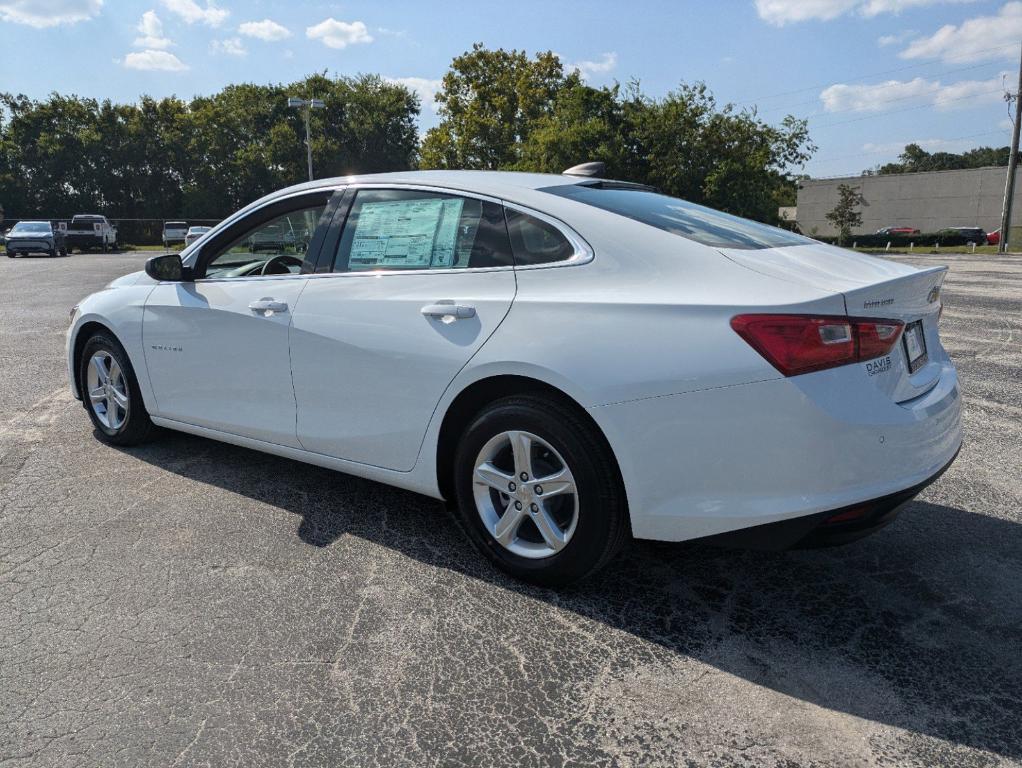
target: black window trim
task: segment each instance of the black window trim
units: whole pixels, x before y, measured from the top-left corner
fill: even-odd
[[[525,270],[559,268],[584,264],[593,260],[595,256],[593,249],[584,238],[560,220],[552,216],[513,202],[503,201],[504,207],[547,223],[559,232],[572,245],[574,253],[566,259],[551,262],[532,264],[516,265],[515,270]]]
[[[457,274],[514,270],[528,270],[572,266],[589,262],[594,258],[593,250],[584,239],[563,222],[549,215],[498,197],[457,188],[433,185],[392,182],[365,182],[348,185],[343,191],[343,197],[335,210],[314,271],[314,277],[350,277],[435,274]],[[451,269],[447,267],[423,269],[344,271],[333,271],[333,263],[342,232],[358,192],[363,190],[420,191],[474,199],[499,205],[539,219],[557,229],[574,247],[575,253],[567,259],[543,264],[523,265],[505,265]]]

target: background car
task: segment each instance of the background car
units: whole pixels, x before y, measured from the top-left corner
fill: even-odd
[[[957,235],[968,241],[976,243],[978,245],[983,245],[987,244],[987,236],[984,230],[979,227],[948,227],[939,231],[942,233],[948,233]]]
[[[164,223],[162,234],[162,243],[164,248],[168,248],[171,245],[177,243],[184,243],[189,228],[187,222],[181,221],[169,221]]]
[[[1000,241],[1000,229],[990,232],[986,234],[986,241],[988,245],[998,245]]]
[[[12,258],[19,254],[24,255],[31,253],[45,253],[52,257],[59,254],[64,256],[68,254],[64,232],[58,227],[54,227],[50,221],[20,221],[5,235],[5,244],[7,256]]]
[[[249,252],[256,253],[263,251],[283,252],[286,248],[285,228],[279,224],[274,224],[263,228],[252,234],[248,241],[249,245]]]
[[[77,248],[83,252],[95,249],[104,253],[117,248],[117,228],[110,223],[106,216],[98,214],[76,214],[72,218],[65,232],[68,253]]]
[[[876,231],[875,234],[880,235],[916,235],[920,234],[920,230],[915,228],[907,227],[884,227]]]
[[[192,226],[187,229],[184,241],[185,246],[190,245],[197,240],[204,234],[210,231],[211,227],[207,226]]]
[[[570,175],[430,170],[326,179],[269,195],[225,220],[182,253],[152,257],[143,272],[127,276],[80,302],[72,317],[67,346],[68,372],[100,439],[118,445],[138,443],[160,425],[351,473],[453,502],[469,538],[493,564],[522,579],[557,585],[584,578],[610,561],[627,537],[673,541],[737,536],[762,547],[848,542],[887,524],[902,506],[952,462],[961,444],[959,380],[937,328],[946,267],[919,268],[848,251],[661,194],[641,185]],[[250,252],[251,242],[279,244],[283,231],[313,231],[306,252]]]

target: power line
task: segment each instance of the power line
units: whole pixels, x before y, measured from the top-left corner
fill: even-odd
[[[870,73],[849,78],[841,78],[849,82],[853,82],[879,76],[917,69],[939,64],[939,61],[931,61],[887,70]],[[759,101],[791,95],[826,87],[836,83],[829,82],[761,97],[735,102],[735,106],[757,103]],[[986,49],[989,52],[1011,47],[1017,47],[1019,43],[1010,43]],[[968,67],[958,70],[950,70],[947,74],[972,68]],[[986,62],[985,64],[976,66],[986,66],[994,62]]]
[[[886,110],[854,119],[823,124],[815,126],[817,128],[824,128],[833,127],[896,114],[918,109],[928,105],[920,104],[900,109],[892,110]],[[953,103],[978,98],[976,97],[1003,92],[999,89],[976,93],[954,99],[948,99],[941,102],[943,104]]]
[[[815,99],[784,107],[776,107],[764,110],[758,114],[789,110],[799,106],[804,106],[819,103],[819,96]],[[992,65],[1001,66],[993,62],[985,62],[987,63],[962,68],[941,73],[941,76],[974,69],[992,66]],[[803,116],[804,119],[823,114],[832,114],[851,111],[856,111],[855,106],[842,109],[818,112]],[[899,97],[892,99],[881,100],[876,103],[889,103],[916,98],[922,98],[924,95],[916,94]],[[957,83],[953,83],[949,85],[957,85]],[[883,83],[879,83],[876,85],[883,85]]]
[[[813,163],[826,163],[859,158],[860,157],[881,154],[889,154],[894,150],[886,149],[864,151],[854,154],[828,158],[814,159],[809,162]],[[958,141],[992,135],[1002,135],[1005,133],[1002,129],[995,131],[990,131],[962,136],[952,137],[938,140],[946,142]]]

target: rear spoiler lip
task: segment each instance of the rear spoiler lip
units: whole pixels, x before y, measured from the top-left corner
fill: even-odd
[[[924,315],[937,310],[933,305],[939,306],[942,286],[949,268],[945,266],[936,266],[918,270],[913,273],[859,287],[842,291],[848,316],[857,316],[878,317],[893,314],[900,317]],[[912,285],[912,294],[897,296],[907,285]],[[915,290],[915,286],[920,284],[928,289],[924,292]]]

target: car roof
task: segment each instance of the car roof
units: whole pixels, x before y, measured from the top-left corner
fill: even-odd
[[[273,196],[303,191],[354,184],[374,183],[431,185],[498,197],[517,190],[524,192],[554,186],[596,181],[593,177],[589,177],[509,171],[457,170],[426,170],[422,171],[404,171],[325,178],[300,184],[278,191]]]

